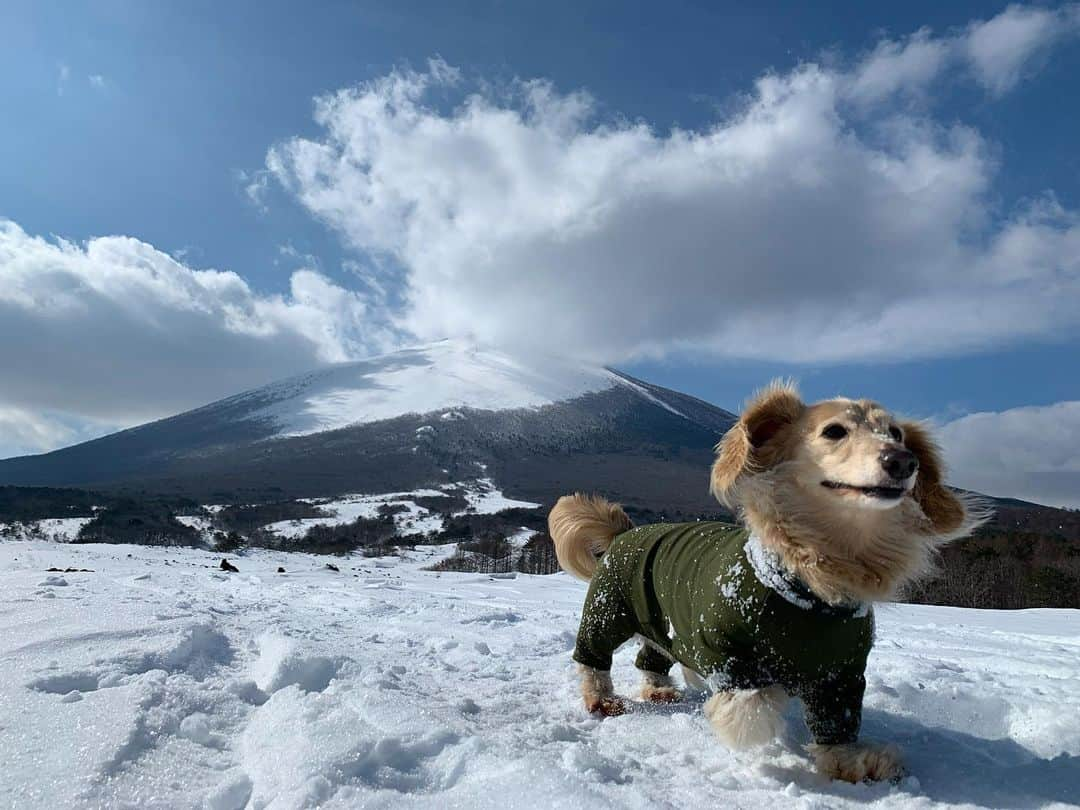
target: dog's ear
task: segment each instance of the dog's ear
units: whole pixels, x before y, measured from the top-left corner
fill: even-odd
[[[918,457],[919,465],[916,481],[912,494],[931,523],[935,534],[946,535],[953,533],[964,525],[967,515],[964,502],[944,485],[944,469],[939,449],[926,427],[916,422],[900,422],[905,446]]]
[[[717,456],[712,468],[710,490],[725,505],[732,506],[730,496],[737,481],[743,474],[753,470],[767,469],[780,460],[778,449],[781,442],[777,441],[801,416],[805,407],[793,383],[777,379],[755,395],[748,403],[739,419],[727,432],[716,447]]]

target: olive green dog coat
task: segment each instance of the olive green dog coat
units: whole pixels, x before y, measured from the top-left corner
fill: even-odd
[[[574,655],[576,662],[599,670],[610,671],[613,651],[637,634],[646,641],[635,663],[639,669],[665,674],[676,661],[702,676],[713,690],[758,688],[778,684],[805,703],[807,723],[816,743],[837,744],[855,741],[860,727],[866,660],[873,641],[873,618],[868,606],[829,606],[783,569],[777,557],[744,529],[720,522],[645,525],[620,534],[602,557],[587,594]]]

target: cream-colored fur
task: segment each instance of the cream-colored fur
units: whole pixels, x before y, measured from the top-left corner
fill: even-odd
[[[553,540],[558,560],[563,569],[580,579],[590,580],[595,570],[599,556],[606,550],[617,535],[632,528],[632,524],[621,507],[597,496],[579,494],[561,497],[548,516],[549,533]]]
[[[836,399],[808,406],[802,402],[792,384],[776,382],[755,397],[718,445],[710,488],[721,501],[738,512],[746,525],[780,556],[784,564],[824,600],[830,603],[891,600],[902,586],[932,571],[936,550],[945,543],[970,533],[989,517],[977,502],[945,488],[943,466],[936,446],[922,424],[894,419],[882,406],[867,400]],[[906,496],[888,502],[822,486],[824,481],[840,481],[865,487],[889,484],[877,460],[881,450],[892,447],[911,451],[919,461],[917,471],[904,485]],[[842,442],[822,437],[822,427],[838,422],[849,432]],[[888,431],[899,430],[899,442]]]
[[[808,749],[814,759],[817,770],[828,777],[854,783],[869,781],[898,780],[904,773],[903,759],[900,749],[894,745],[861,741],[844,745],[809,745]]]
[[[779,736],[783,726],[782,712],[788,696],[778,685],[764,688],[721,691],[712,696],[704,705],[704,712],[717,735],[728,748],[738,750],[764,745]]]
[[[767,547],[776,551],[787,569],[795,573],[812,591],[828,603],[886,601],[894,598],[902,586],[934,572],[937,549],[950,539],[952,534],[934,535],[929,529],[927,519],[913,499],[907,498],[888,512],[850,507],[842,511],[827,503],[805,497],[792,480],[796,472],[793,465],[781,464],[772,470],[753,477],[739,488],[741,518]],[[961,531],[965,535],[976,523],[969,521]]]
[[[711,472],[711,489],[818,597],[831,604],[892,599],[903,585],[932,571],[936,548],[973,531],[990,516],[980,503],[946,488],[939,451],[923,425],[894,419],[881,405],[867,400],[837,399],[805,406],[792,384],[777,381],[755,396],[717,446],[717,457]],[[578,494],[561,498],[549,516],[549,527],[562,568],[584,580],[592,577],[599,558],[617,535],[633,526],[621,508],[602,499]],[[705,702],[704,711],[720,739],[732,749],[764,744],[780,734],[786,695],[778,685],[765,688],[721,691]],[[817,770],[833,778],[854,782],[897,778],[904,772],[898,747],[857,741],[848,745],[809,745]],[[609,715],[624,714],[629,703],[614,694],[610,673],[581,666],[581,689],[587,710]],[[886,450],[914,455],[918,466],[905,480],[895,480],[885,471],[881,453]],[[669,677],[645,672],[641,696],[650,700],[679,696]],[[683,667],[684,677],[690,689],[704,688],[702,677]],[[829,437],[827,427],[842,425],[843,437]]]

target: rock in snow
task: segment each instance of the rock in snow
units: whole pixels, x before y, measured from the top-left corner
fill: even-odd
[[[1080,616],[1076,611],[1034,610],[1009,613],[915,606],[878,608],[878,641],[869,666],[864,734],[903,746],[912,775],[899,785],[830,784],[813,773],[803,747],[808,735],[793,705],[784,739],[759,751],[729,753],[714,740],[697,702],[646,708],[603,722],[583,713],[570,654],[585,586],[563,575],[506,579],[422,571],[452,549],[421,547],[381,567],[358,555],[346,561],[359,577],[326,577],[325,557],[255,551],[245,554],[242,574],[214,579],[204,572],[219,559],[198,550],[119,546],[71,546],[29,541],[0,544],[0,763],[0,798],[11,807],[407,808],[652,808],[719,807],[880,808],[1073,806],[1080,793]],[[40,587],[42,569],[53,566],[94,568],[67,588]],[[617,654],[613,676],[625,695],[636,687],[632,644]],[[289,577],[262,576],[287,565]]]

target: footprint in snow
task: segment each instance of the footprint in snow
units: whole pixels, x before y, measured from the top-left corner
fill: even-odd
[[[469,624],[474,623],[480,623],[493,625],[500,624],[515,624],[522,621],[522,616],[509,610],[497,610],[483,613],[471,618],[464,619],[461,623]]]
[[[268,695],[291,686],[296,686],[303,692],[321,692],[326,690],[349,660],[343,656],[325,656],[314,654],[299,648],[290,638],[268,635],[259,640],[260,656],[254,664],[252,673],[254,682],[261,691]]]
[[[407,793],[428,793],[448,789],[454,785],[461,775],[463,758],[460,749],[461,738],[453,732],[441,730],[419,739],[408,741],[398,737],[384,737],[365,746],[356,752],[350,760],[342,765],[342,770],[357,781],[371,788]]]
[[[127,676],[143,675],[154,672],[163,675],[185,674],[199,681],[204,680],[219,667],[231,663],[234,654],[227,638],[210,625],[196,624],[190,626],[163,649],[94,661],[101,669],[69,672],[40,677],[26,684],[28,689],[62,696],[63,702],[73,702],[79,698],[74,696],[123,685]]]
[[[639,764],[634,759],[628,759],[623,763],[605,757],[594,750],[579,743],[573,743],[564,750],[562,757],[562,764],[565,769],[576,774],[586,774],[596,781],[615,784],[626,784],[633,781],[633,776],[626,771],[638,768]]]
[[[92,673],[82,672],[77,672],[39,678],[34,680],[27,684],[27,688],[36,691],[61,695],[63,702],[73,702],[72,694],[81,695],[81,693],[97,691],[100,687],[98,676]]]

